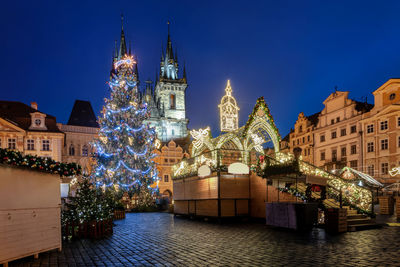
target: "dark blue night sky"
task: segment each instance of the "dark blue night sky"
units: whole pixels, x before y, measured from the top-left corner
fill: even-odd
[[[178,48],[179,63],[186,63],[189,87],[187,91],[187,114],[190,120],[189,128],[197,128],[211,125],[215,136],[219,128],[217,106],[223,94],[227,78],[231,79],[234,94],[240,107],[240,125],[244,124],[259,96],[264,96],[270,108],[281,134],[285,136],[301,111],[308,115],[322,110],[322,102],[338,85],[338,90],[348,90],[352,99],[373,101],[372,92],[389,78],[400,77],[400,1],[179,1],[149,1],[3,1],[0,11],[0,72],[1,88],[0,99],[27,102],[38,101],[39,110],[56,116],[58,121],[66,124],[75,99],[90,100],[97,114],[103,104],[103,100],[109,93],[106,83],[109,77],[114,40],[120,37],[120,12],[125,14],[125,32],[132,45],[139,64],[139,74],[142,82],[148,78],[154,79],[155,72],[159,65],[162,44],[166,45],[167,33],[167,21],[171,20],[171,35],[174,46]]]

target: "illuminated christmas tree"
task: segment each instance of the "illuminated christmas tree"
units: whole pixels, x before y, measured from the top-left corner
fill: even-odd
[[[149,114],[146,103],[141,100],[137,85],[137,74],[134,70],[135,62],[132,56],[126,55],[114,63],[111,80],[109,84],[111,91],[111,95],[109,99],[105,99],[105,104],[102,112],[103,116],[99,118],[100,129],[99,134],[99,138],[95,143],[95,147],[97,154],[97,165],[93,175],[97,186],[108,186],[117,185],[121,187],[132,189],[139,194],[148,195],[152,195],[152,189],[150,185],[154,184],[157,178],[156,168],[152,159],[155,155],[153,152],[156,140],[155,130],[143,124],[143,121],[148,118]]]

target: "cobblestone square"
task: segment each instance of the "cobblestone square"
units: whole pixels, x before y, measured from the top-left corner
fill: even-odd
[[[115,221],[114,233],[111,237],[100,240],[82,240],[70,242],[64,242],[62,252],[54,251],[40,254],[39,259],[27,258],[12,262],[9,266],[400,266],[400,227],[385,227],[378,229],[347,233],[335,236],[327,235],[323,229],[315,229],[311,232],[301,233],[271,228],[259,223],[217,223],[200,221],[177,217],[167,213],[131,213],[123,220]]]

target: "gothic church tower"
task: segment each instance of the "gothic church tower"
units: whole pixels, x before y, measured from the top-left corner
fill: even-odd
[[[166,50],[162,52],[160,66],[160,73],[155,85],[154,94],[161,117],[159,118],[157,123],[152,123],[152,126],[155,126],[158,138],[165,142],[166,141],[174,139],[186,138],[188,133],[187,128],[188,120],[186,117],[186,111],[185,94],[187,86],[186,72],[184,67],[182,77],[179,77],[179,70],[178,59],[176,49],[174,54],[170,36],[169,23],[168,24],[168,34]]]

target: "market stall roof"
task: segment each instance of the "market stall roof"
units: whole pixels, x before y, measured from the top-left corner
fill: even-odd
[[[338,175],[345,179],[347,179],[349,178],[345,176],[348,175],[354,175],[355,178],[354,179],[362,180],[363,181],[368,185],[374,187],[383,187],[383,184],[379,182],[371,176],[367,174],[349,167],[345,167],[342,169],[338,171],[337,174]]]

